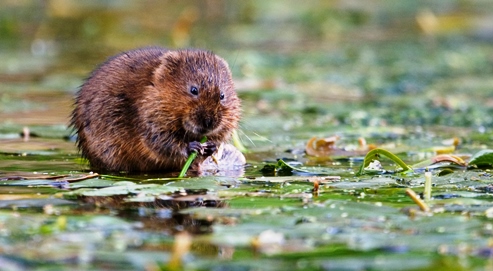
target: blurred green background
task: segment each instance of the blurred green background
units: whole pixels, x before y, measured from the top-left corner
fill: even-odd
[[[231,1],[219,0],[197,1],[137,1],[5,0],[0,3],[0,137],[11,137],[27,125],[44,137],[58,137],[70,134],[66,127],[74,93],[93,68],[111,55],[140,46],[157,45],[173,48],[196,47],[212,50],[226,59],[232,68],[237,87],[244,102],[243,130],[251,137],[255,133],[269,137],[273,132],[284,131],[291,135],[301,130],[330,130],[334,127],[374,127],[397,126],[460,127],[487,133],[493,122],[492,62],[493,58],[493,2],[482,0],[389,1],[380,0],[360,1]]]
[[[172,48],[197,47],[212,50],[227,59],[232,67],[239,91],[266,90],[247,101],[246,116],[282,110],[286,107],[323,114],[333,122],[352,121],[330,113],[331,109],[319,104],[351,102],[356,109],[362,102],[377,103],[394,108],[395,95],[423,96],[421,101],[438,110],[458,110],[459,104],[467,107],[471,94],[479,95],[480,101],[492,104],[491,74],[493,31],[493,4],[485,0],[395,1],[211,1],[71,1],[67,0],[33,1],[5,0],[0,5],[0,124],[10,123],[23,125],[66,124],[73,93],[92,69],[109,56],[125,50],[141,46],[158,45]],[[411,115],[401,116],[399,112],[379,112],[370,117],[363,112],[352,118],[378,122],[406,123],[406,117],[415,124],[474,125],[479,126],[492,123],[491,116],[481,116],[481,120],[455,116],[458,120],[443,120]],[[398,106],[405,110],[412,106],[413,100],[400,101]],[[460,108],[467,111],[475,108]]]

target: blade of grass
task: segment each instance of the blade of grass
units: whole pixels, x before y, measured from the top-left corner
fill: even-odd
[[[364,169],[379,155],[383,155],[387,157],[393,161],[397,164],[402,168],[404,172],[413,171],[413,169],[405,163],[398,157],[392,153],[384,149],[377,148],[372,150],[367,153],[364,159],[364,161],[359,170],[357,174],[358,176],[364,174]]]
[[[243,153],[247,153],[248,151],[244,145],[242,143],[240,138],[239,137],[237,130],[234,130],[232,136],[233,145],[241,152]]]
[[[178,178],[183,178],[188,170],[191,164],[195,159],[197,155],[197,152],[195,151],[191,153],[188,158],[179,175]],[[207,141],[207,137],[205,135],[200,141],[200,143],[204,143]]]

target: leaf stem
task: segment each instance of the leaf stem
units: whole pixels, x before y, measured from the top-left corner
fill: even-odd
[[[431,199],[432,183],[432,175],[431,173],[427,168],[426,171],[424,175],[425,177],[425,182],[423,196],[424,194],[424,199],[425,201],[429,201]]]

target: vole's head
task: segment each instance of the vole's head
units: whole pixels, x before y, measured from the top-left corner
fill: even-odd
[[[155,87],[161,92],[163,105],[175,125],[179,126],[190,136],[199,138],[205,135],[209,138],[217,137],[221,140],[230,136],[233,129],[237,127],[240,115],[240,101],[235,92],[230,70],[226,62],[221,58],[210,52],[197,50],[183,50],[179,51],[168,51],[161,58],[162,65],[155,71],[154,78]]]

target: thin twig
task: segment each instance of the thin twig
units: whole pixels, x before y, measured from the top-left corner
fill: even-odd
[[[97,173],[94,173],[80,177],[74,178],[68,178],[62,180],[64,181],[71,182],[75,182],[84,180],[94,178],[99,176],[99,174]]]
[[[425,212],[429,212],[430,210],[429,206],[422,200],[419,197],[412,189],[408,188],[407,190],[406,188],[406,194],[418,205],[421,210]]]

